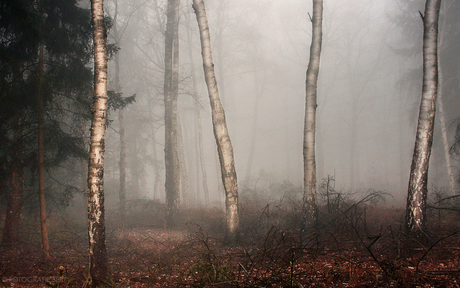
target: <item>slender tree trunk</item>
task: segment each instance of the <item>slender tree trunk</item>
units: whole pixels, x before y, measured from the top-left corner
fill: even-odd
[[[356,139],[358,138],[358,110],[358,101],[354,100],[352,104],[351,120],[350,143],[349,163],[350,185],[350,190],[353,192],[356,186],[357,170],[360,169],[356,169],[357,163],[356,147],[357,143]],[[355,92],[351,94],[356,95]]]
[[[193,91],[194,99],[195,114],[198,133],[198,151],[202,178],[202,183],[204,192],[205,206],[207,207],[209,204],[209,191],[207,181],[207,176],[204,159],[203,138],[201,118],[201,108],[198,99],[197,85],[196,81],[195,68],[193,54],[192,36],[189,28],[187,31],[187,36],[189,56],[191,68],[191,74]],[[187,22],[190,23],[189,18],[187,18]],[[197,200],[198,198],[198,190],[197,191]]]
[[[18,244],[20,238],[21,218],[23,199],[24,177],[24,168],[22,164],[23,160],[23,146],[22,142],[23,132],[23,112],[18,112],[14,119],[13,134],[13,141],[11,157],[12,157],[11,162],[10,190],[7,196],[7,207],[5,220],[5,224],[3,232],[2,243],[8,245]]]
[[[124,218],[126,207],[126,138],[125,134],[124,113],[123,106],[118,111],[119,128],[120,146],[119,177],[119,195],[120,209],[121,219],[125,219]],[[120,50],[115,55],[114,59],[115,65],[115,93],[121,93],[120,70]],[[118,2],[115,2],[116,9],[114,19],[113,32],[114,30],[114,36],[118,44],[120,43],[120,36],[118,32],[117,24],[118,16]]]
[[[180,119],[178,118],[177,126],[178,134],[178,151],[180,168],[182,192],[184,204],[189,207],[193,204],[192,203],[188,174],[188,173],[184,151],[183,136],[183,132],[181,126]]]
[[[176,0],[168,0],[167,11],[167,23],[165,35],[165,73],[164,86],[165,108],[165,158],[166,178],[165,182],[166,198],[166,219],[168,226],[172,226],[176,225],[176,218],[179,212],[180,202],[180,172],[177,145],[177,95],[174,91],[174,73],[173,71],[174,61],[173,57],[177,54],[174,51],[175,26],[178,25],[176,22]]]
[[[455,187],[455,181],[452,170],[450,154],[450,148],[447,133],[447,127],[445,117],[443,101],[443,90],[444,84],[442,64],[442,58],[440,54],[438,61],[438,67],[439,65],[438,74],[439,79],[438,84],[437,102],[439,106],[439,116],[441,127],[441,132],[445,157],[446,161],[446,169],[448,178],[450,185],[451,193],[454,193]],[[445,30],[447,17],[444,17],[441,29],[440,27],[441,32],[439,36],[439,48],[443,47],[444,33]],[[447,12],[447,6],[444,1],[443,10]]]
[[[130,167],[131,181],[131,185],[130,192],[132,199],[139,199],[142,197],[141,188],[141,178],[143,174],[140,174],[143,172],[140,164],[138,160],[137,155],[139,155],[139,146],[138,139],[136,138],[131,141],[131,148]]]
[[[118,111],[119,125],[120,147],[120,161],[119,165],[120,175],[119,183],[120,185],[119,190],[120,212],[122,219],[126,212],[126,138],[125,134],[124,115],[124,111],[121,107]]]
[[[152,135],[152,141],[153,157],[153,161],[154,175],[155,175],[154,179],[153,198],[155,199],[159,199],[160,192],[160,188],[162,184],[161,181],[161,167],[160,162],[158,159],[155,134],[155,129],[153,125],[151,125]]]
[[[450,154],[450,148],[447,133],[447,127],[445,117],[443,101],[443,86],[442,69],[439,69],[439,84],[440,82],[437,101],[439,106],[439,116],[441,127],[441,132],[444,151],[445,158],[446,162],[446,169],[448,178],[450,185],[451,193],[453,193],[455,189],[455,181],[452,170]]]
[[[312,40],[310,50],[310,58],[308,68],[306,74],[306,104],[304,130],[304,142],[303,146],[304,166],[304,185],[303,208],[303,228],[305,229],[316,225],[317,219],[317,189],[315,153],[316,108],[317,106],[317,88],[322,40],[322,24],[323,4],[323,0],[313,0],[313,7],[312,30]]]
[[[199,158],[200,165],[202,178],[202,182],[204,193],[204,199],[206,207],[208,207],[209,203],[209,192],[207,179],[207,175],[204,156],[202,128],[201,117],[201,109],[198,101],[196,98],[195,103],[195,112],[198,132]],[[195,88],[194,89],[196,88],[196,78],[194,78],[195,85],[194,83]],[[192,78],[195,72],[191,72],[193,73]]]
[[[43,43],[40,47],[39,68],[39,76],[38,99],[38,170],[39,190],[40,216],[41,229],[42,243],[42,247],[45,257],[48,258],[50,257],[50,252],[48,236],[46,213],[45,189],[44,160],[44,146],[43,142],[44,126],[44,112],[43,93],[44,71],[44,48]]]
[[[438,73],[437,47],[438,23],[440,4],[441,0],[426,0],[425,13],[423,17],[424,28],[423,47],[423,85],[416,137],[409,182],[405,226],[407,233],[413,236],[418,237],[423,236],[426,225],[426,212],[427,190],[428,170],[432,144],[436,102],[437,95]]]
[[[248,160],[246,168],[246,173],[244,181],[247,185],[251,177],[252,166],[254,158],[257,135],[257,129],[259,109],[259,104],[264,92],[266,79],[264,77],[263,81],[260,81],[256,65],[257,64],[253,63],[255,74],[254,73],[256,92],[256,96],[253,113],[252,112],[253,118],[252,126],[251,139]]]
[[[213,128],[215,137],[221,166],[222,180],[226,194],[226,239],[231,242],[238,240],[239,224],[238,189],[237,177],[234,160],[233,150],[226,123],[224,110],[221,104],[214,70],[214,66],[212,62],[212,54],[209,28],[204,4],[202,0],[193,0],[193,7],[195,11],[200,33],[204,73],[210,99],[212,114]]]
[[[104,171],[105,137],[107,110],[107,39],[104,18],[103,0],[92,0],[92,14],[94,46],[94,85],[92,111],[89,161],[88,166],[88,219],[89,227],[88,231],[89,239],[90,270],[91,284],[94,288],[100,286],[107,281],[108,274],[106,245],[105,240],[105,220],[104,197],[104,183],[103,179]]]

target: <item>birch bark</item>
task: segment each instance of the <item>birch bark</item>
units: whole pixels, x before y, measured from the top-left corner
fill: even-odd
[[[89,237],[90,271],[91,284],[94,288],[103,284],[107,278],[107,255],[105,237],[104,185],[103,179],[104,171],[105,136],[107,112],[107,37],[104,20],[104,15],[103,0],[91,0],[93,28],[94,54],[94,85],[92,111],[89,161],[88,166],[88,219],[89,227],[88,231]]]
[[[317,88],[320,60],[322,41],[322,24],[323,4],[323,0],[313,0],[313,7],[312,30],[312,40],[310,50],[310,58],[308,68],[306,74],[306,101],[304,131],[303,153],[304,161],[304,184],[303,207],[303,228],[311,227],[315,225],[318,213],[317,208],[316,173],[315,150],[316,113],[317,101]]]
[[[204,73],[211,105],[213,128],[217,146],[221,169],[222,179],[226,195],[226,239],[230,242],[238,241],[239,219],[238,194],[238,186],[233,153],[233,147],[229,135],[226,122],[224,110],[220,100],[214,69],[214,65],[212,61],[212,53],[209,29],[204,2],[201,0],[193,0],[193,7],[195,11],[200,33]]]
[[[417,130],[414,151],[412,160],[407,199],[405,228],[407,233],[413,236],[418,237],[423,236],[427,221],[426,217],[427,185],[429,162],[433,137],[433,133],[437,93],[438,77],[437,41],[438,31],[438,20],[441,0],[426,0],[425,15],[422,16],[424,25],[423,42],[423,83]]]

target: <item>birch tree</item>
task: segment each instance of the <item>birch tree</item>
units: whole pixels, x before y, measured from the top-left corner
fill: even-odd
[[[193,0],[193,8],[195,12],[199,28],[201,44],[204,73],[209,95],[211,107],[213,128],[214,134],[216,141],[219,158],[223,184],[226,196],[226,239],[231,242],[238,240],[239,220],[238,193],[237,173],[236,175],[233,151],[233,148],[228,131],[225,117],[225,113],[220,98],[214,68],[212,57],[211,43],[208,23],[204,4],[203,0]]]
[[[407,233],[417,237],[422,236],[426,226],[426,216],[427,186],[429,162],[433,137],[436,102],[437,95],[438,73],[437,45],[438,27],[438,20],[441,0],[427,0],[426,2],[424,15],[421,15],[424,27],[423,32],[423,82],[421,99],[414,150],[411,167],[407,199],[405,228]]]
[[[303,150],[304,166],[304,184],[303,207],[303,228],[311,227],[316,223],[317,219],[316,173],[315,150],[316,111],[317,103],[317,87],[319,70],[322,39],[322,24],[323,0],[313,0],[312,36],[312,40],[310,50],[310,56],[308,68],[306,74],[306,100],[304,130]]]
[[[107,264],[107,255],[105,237],[104,185],[103,179],[104,173],[105,135],[106,126],[107,110],[107,38],[104,20],[104,15],[103,0],[92,0],[91,5],[93,29],[94,53],[94,83],[91,126],[90,147],[88,170],[88,231],[89,239],[90,271],[91,285],[95,287],[99,286],[106,281],[108,271]]]

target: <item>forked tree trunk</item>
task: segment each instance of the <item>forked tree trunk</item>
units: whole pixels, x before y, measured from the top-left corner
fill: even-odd
[[[14,119],[13,130],[13,142],[11,156],[12,158],[11,163],[10,190],[7,196],[7,205],[5,221],[2,240],[2,244],[9,245],[17,244],[20,240],[21,218],[23,199],[24,177],[24,168],[22,164],[23,160],[23,147],[22,143],[23,131],[23,112],[18,112]]]
[[[100,286],[106,281],[108,276],[106,242],[105,244],[105,222],[104,199],[104,182],[103,182],[104,170],[105,136],[107,111],[107,42],[104,18],[103,0],[92,0],[92,15],[94,47],[94,85],[92,111],[89,161],[88,166],[88,223],[90,270],[91,286],[96,287]]]
[[[304,229],[313,227],[316,224],[318,211],[317,210],[317,189],[315,153],[316,108],[317,106],[317,88],[322,40],[322,24],[323,0],[313,0],[313,7],[312,30],[312,40],[310,50],[310,58],[308,68],[306,74],[306,101],[304,131],[303,153],[304,161],[304,184],[303,207],[303,227]]]
[[[177,145],[177,95],[174,91],[173,69],[174,63],[174,42],[176,26],[176,6],[176,0],[168,0],[167,9],[167,23],[165,35],[165,68],[164,89],[165,111],[165,168],[166,172],[165,179],[166,203],[166,221],[168,226],[174,226],[176,223],[176,218],[179,212],[180,202],[180,172]]]
[[[429,162],[433,137],[433,133],[437,92],[438,77],[437,42],[439,13],[441,0],[426,0],[425,15],[422,16],[424,25],[423,50],[423,84],[420,108],[413,157],[411,167],[407,199],[405,229],[407,233],[415,237],[420,237],[424,235],[424,231],[426,227],[426,214],[427,186]]]
[[[45,257],[48,258],[50,257],[50,250],[49,246],[47,225],[46,212],[45,190],[44,159],[44,145],[43,141],[44,127],[44,105],[43,100],[44,70],[44,48],[43,43],[40,47],[39,66],[38,108],[38,172],[39,190],[40,216],[41,229],[42,243],[42,247]]]
[[[202,0],[193,0],[193,7],[195,11],[200,33],[204,73],[210,99],[214,134],[216,141],[221,167],[222,179],[226,195],[226,239],[231,242],[238,240],[239,224],[238,189],[237,177],[234,160],[233,149],[226,124],[225,115],[220,99],[212,59],[211,43],[210,39],[209,28],[204,4]]]

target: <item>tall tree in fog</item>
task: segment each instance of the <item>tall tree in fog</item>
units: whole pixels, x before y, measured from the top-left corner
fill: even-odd
[[[45,182],[44,151],[44,145],[43,141],[44,131],[44,103],[43,99],[44,89],[44,46],[42,42],[39,49],[39,70],[38,93],[38,165],[39,191],[40,215],[41,230],[42,242],[42,248],[44,252],[45,257],[49,259],[50,254],[46,216],[45,186]]]
[[[123,217],[125,213],[126,185],[126,138],[125,133],[124,110],[122,106],[118,111],[119,128],[120,144],[120,149],[119,172],[120,172],[119,179],[119,192],[120,212]],[[115,93],[121,93],[120,70],[120,50],[115,55],[114,59],[115,61]],[[115,13],[113,19],[113,31],[116,43],[120,46],[121,36],[118,30],[118,2],[119,1],[115,0]]]
[[[103,180],[104,172],[105,137],[107,110],[107,38],[104,15],[103,0],[92,0],[91,5],[93,29],[94,53],[94,85],[92,111],[89,161],[88,168],[88,224],[90,267],[91,286],[96,287],[102,285],[106,280],[108,275],[107,260],[107,255],[105,237],[104,184]]]
[[[304,134],[303,147],[304,169],[304,183],[303,206],[303,224],[304,228],[314,226],[317,220],[317,202],[315,148],[316,115],[317,99],[317,88],[320,60],[322,40],[322,24],[323,0],[313,0],[312,36],[312,40],[310,50],[310,57],[308,67],[306,74],[306,102],[305,111]]]
[[[453,6],[454,2],[443,1],[443,5],[442,10],[445,11],[442,23],[439,28],[439,44],[438,46],[440,50],[438,60],[438,81],[437,102],[439,109],[437,115],[440,121],[442,139],[448,179],[450,184],[450,189],[453,194],[455,187],[455,180],[453,174],[451,163],[450,150],[448,136],[447,131],[446,114],[443,99],[444,87],[449,80],[444,80],[444,62],[445,54],[441,53],[444,48],[447,41],[448,40],[444,37],[448,34],[447,29],[448,10],[453,9],[457,11]]]
[[[427,190],[428,171],[433,135],[438,79],[438,62],[437,49],[438,23],[440,6],[441,0],[426,0],[425,12],[422,16],[424,28],[423,37],[423,84],[414,151],[411,167],[407,199],[405,228],[408,233],[415,236],[422,236],[426,226],[426,212]]]
[[[194,101],[194,106],[195,118],[197,133],[198,148],[197,167],[197,172],[201,171],[203,189],[205,206],[209,206],[209,191],[207,181],[207,175],[204,158],[203,139],[202,127],[201,118],[201,107],[200,103],[198,99],[197,84],[195,72],[195,67],[193,55],[193,47],[192,38],[191,25],[188,25],[187,34],[188,50],[189,54],[189,58],[191,69],[192,86],[192,90]],[[191,24],[190,18],[188,13],[186,13],[187,23]],[[197,189],[197,193],[196,197],[198,203],[199,195],[199,189]]]
[[[178,82],[174,64],[177,59],[178,51],[174,51],[179,47],[174,43],[178,41],[177,33],[178,25],[178,4],[179,0],[168,0],[167,9],[167,21],[165,35],[165,63],[164,86],[165,116],[165,163],[166,177],[165,181],[166,201],[166,220],[169,226],[175,225],[175,219],[178,213],[180,204],[180,170],[178,152],[177,121],[177,89],[175,89]]]
[[[0,165],[2,172],[0,179],[6,182],[4,175],[9,173],[10,188],[6,194],[7,210],[2,241],[6,244],[17,242],[19,236],[22,205],[29,199],[35,199],[36,192],[28,192],[39,190],[42,223],[47,220],[44,207],[45,191],[45,181],[65,183],[66,188],[75,187],[72,179],[64,179],[54,180],[62,173],[72,173],[61,164],[83,156],[82,139],[73,134],[75,119],[85,117],[90,113],[88,108],[85,113],[79,113],[73,108],[87,104],[91,89],[92,75],[91,70],[88,66],[91,57],[90,48],[91,34],[90,10],[79,8],[74,0],[64,0],[56,2],[38,1],[3,1],[0,11],[0,28],[3,32],[0,48],[0,100],[2,104],[0,115]],[[56,190],[51,186],[59,187],[59,185],[50,185],[45,194],[51,195]],[[43,231],[43,247],[46,253],[46,231]],[[64,193],[55,193],[53,197],[63,197]],[[39,177],[33,177],[38,170]],[[65,110],[61,107],[72,107]]]
[[[238,237],[239,227],[238,187],[237,177],[234,160],[233,147],[229,135],[225,118],[225,113],[220,100],[218,88],[212,58],[211,42],[208,23],[204,4],[203,0],[193,0],[193,8],[195,12],[199,28],[203,62],[204,73],[209,95],[211,107],[214,136],[215,136],[221,168],[222,179],[226,195],[226,239],[231,242],[236,241]]]

